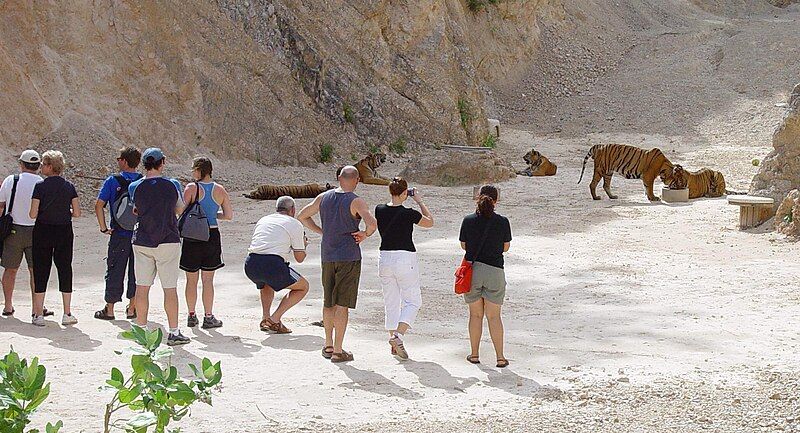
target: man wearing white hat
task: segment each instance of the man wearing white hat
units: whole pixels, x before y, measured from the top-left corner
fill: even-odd
[[[5,178],[0,187],[0,208],[4,209],[3,214],[10,210],[10,214],[13,220],[11,232],[3,241],[2,257],[0,259],[0,264],[4,269],[2,280],[4,299],[4,306],[2,315],[7,316],[14,314],[12,299],[17,273],[24,255],[30,275],[31,290],[33,294],[32,237],[35,220],[29,216],[34,186],[44,180],[37,173],[41,164],[41,156],[34,150],[26,150],[19,156],[20,174],[12,175]]]

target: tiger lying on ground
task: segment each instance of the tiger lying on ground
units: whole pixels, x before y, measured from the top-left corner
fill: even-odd
[[[713,198],[720,197],[724,195],[735,195],[743,193],[727,190],[724,177],[721,172],[716,171],[706,168],[693,172],[687,171],[680,165],[675,165],[673,169],[669,175],[662,179],[670,188],[679,189],[688,187],[689,191],[689,198],[692,199],[703,197]]]
[[[314,198],[318,195],[334,187],[328,183],[325,185],[312,184],[296,185],[273,185],[267,184],[259,186],[257,189],[248,194],[244,194],[245,197],[258,200],[275,200],[282,196],[290,196],[294,198]]]
[[[603,188],[610,199],[618,198],[611,191],[611,181],[614,171],[629,179],[641,179],[644,184],[649,201],[660,201],[659,197],[655,196],[653,192],[653,185],[656,178],[668,176],[672,171],[673,166],[660,149],[645,150],[634,146],[619,144],[593,145],[585,156],[579,184],[582,179],[587,161],[591,156],[594,160],[594,175],[589,189],[594,200],[600,200],[596,193],[596,187],[602,177],[603,181]]]
[[[371,153],[354,165],[358,169],[360,180],[363,184],[384,185],[389,185],[391,181],[378,175],[376,171],[379,166],[386,161],[386,154],[382,153]],[[339,167],[336,172],[336,176],[338,177],[343,167]]]
[[[557,170],[557,166],[549,161],[549,160],[534,149],[532,149],[524,155],[523,160],[529,165],[526,169],[521,171],[517,171],[517,175],[528,176],[552,176],[556,174]]]

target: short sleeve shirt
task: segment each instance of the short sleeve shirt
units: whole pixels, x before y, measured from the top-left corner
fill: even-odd
[[[304,237],[305,235],[302,223],[298,220],[290,216],[278,213],[275,213],[261,218],[256,225],[248,253],[268,255],[270,254],[282,256],[285,262],[289,262],[293,251],[305,251],[305,246]]]
[[[109,176],[104,182],[97,198],[105,203],[106,205],[113,204],[116,200],[122,189],[122,187],[117,180],[115,176]],[[121,172],[120,175],[130,182],[136,181],[142,177],[141,174],[133,172]],[[132,237],[132,231],[125,230],[118,227],[114,227],[114,233],[123,235],[127,237]]]
[[[43,180],[39,175],[24,172],[20,174],[13,206],[11,214],[14,224],[24,226],[33,226],[36,220],[29,217],[30,209],[32,196],[34,187]],[[6,203],[6,210],[9,206],[13,187],[14,174],[5,178],[0,187],[0,201]]]
[[[465,259],[468,261],[477,261],[494,267],[503,268],[504,264],[503,253],[504,243],[512,240],[511,230],[509,220],[505,217],[498,214],[493,214],[491,218],[483,218],[476,213],[466,216],[463,220],[460,232],[459,240],[466,243],[466,248]],[[486,238],[482,247],[479,252],[480,244],[485,231],[486,233]],[[490,225],[487,233],[486,231],[487,225]],[[477,251],[478,253],[477,257],[474,256]]]
[[[129,186],[129,195],[134,204],[138,218],[132,241],[134,245],[154,248],[167,243],[180,243],[180,238],[177,226],[177,218],[175,214],[175,209],[179,202],[182,202],[181,193],[181,185],[177,180],[158,177],[138,179]]]
[[[403,206],[391,206],[384,204],[375,207],[375,215],[381,239],[380,250],[387,251],[405,251],[416,252],[415,246],[412,238],[414,225],[418,223],[422,219],[422,215],[419,211]]]
[[[33,198],[39,200],[39,214],[36,218],[36,221],[43,224],[62,225],[67,225],[72,223],[72,199],[78,197],[78,191],[75,190],[75,186],[61,176],[49,176],[44,181],[37,183],[33,190]]]

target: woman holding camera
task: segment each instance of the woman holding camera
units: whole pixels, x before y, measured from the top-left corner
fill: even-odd
[[[467,359],[470,363],[479,364],[479,347],[483,326],[483,317],[487,319],[490,335],[495,349],[497,360],[496,367],[503,368],[509,365],[509,361],[505,358],[503,350],[504,331],[500,313],[505,296],[506,285],[503,253],[509,250],[512,237],[509,219],[494,212],[498,196],[498,189],[491,185],[483,185],[480,190],[476,211],[463,219],[460,234],[461,248],[465,250],[465,260],[473,263],[473,271],[470,292],[464,294],[464,299],[469,307],[469,334],[471,346],[471,352]]]
[[[421,305],[420,283],[417,257],[412,235],[415,224],[427,229],[434,225],[433,217],[416,188],[410,190],[405,179],[394,177],[389,186],[391,201],[386,204],[378,205],[375,210],[378,228],[381,238],[379,268],[379,273],[385,301],[385,324],[390,337],[391,353],[402,359],[408,359],[408,355],[401,338],[411,326]],[[409,196],[418,204],[420,211],[402,206]]]

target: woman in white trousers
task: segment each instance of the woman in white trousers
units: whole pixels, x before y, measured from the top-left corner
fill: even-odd
[[[421,305],[420,281],[416,251],[413,241],[414,224],[424,228],[433,227],[433,217],[416,188],[410,190],[405,179],[395,177],[389,185],[391,202],[376,206],[375,213],[381,238],[379,272],[385,303],[385,322],[392,354],[402,359],[408,359],[408,354],[403,342],[402,337],[412,325]],[[420,211],[403,206],[409,195],[418,204]]]

